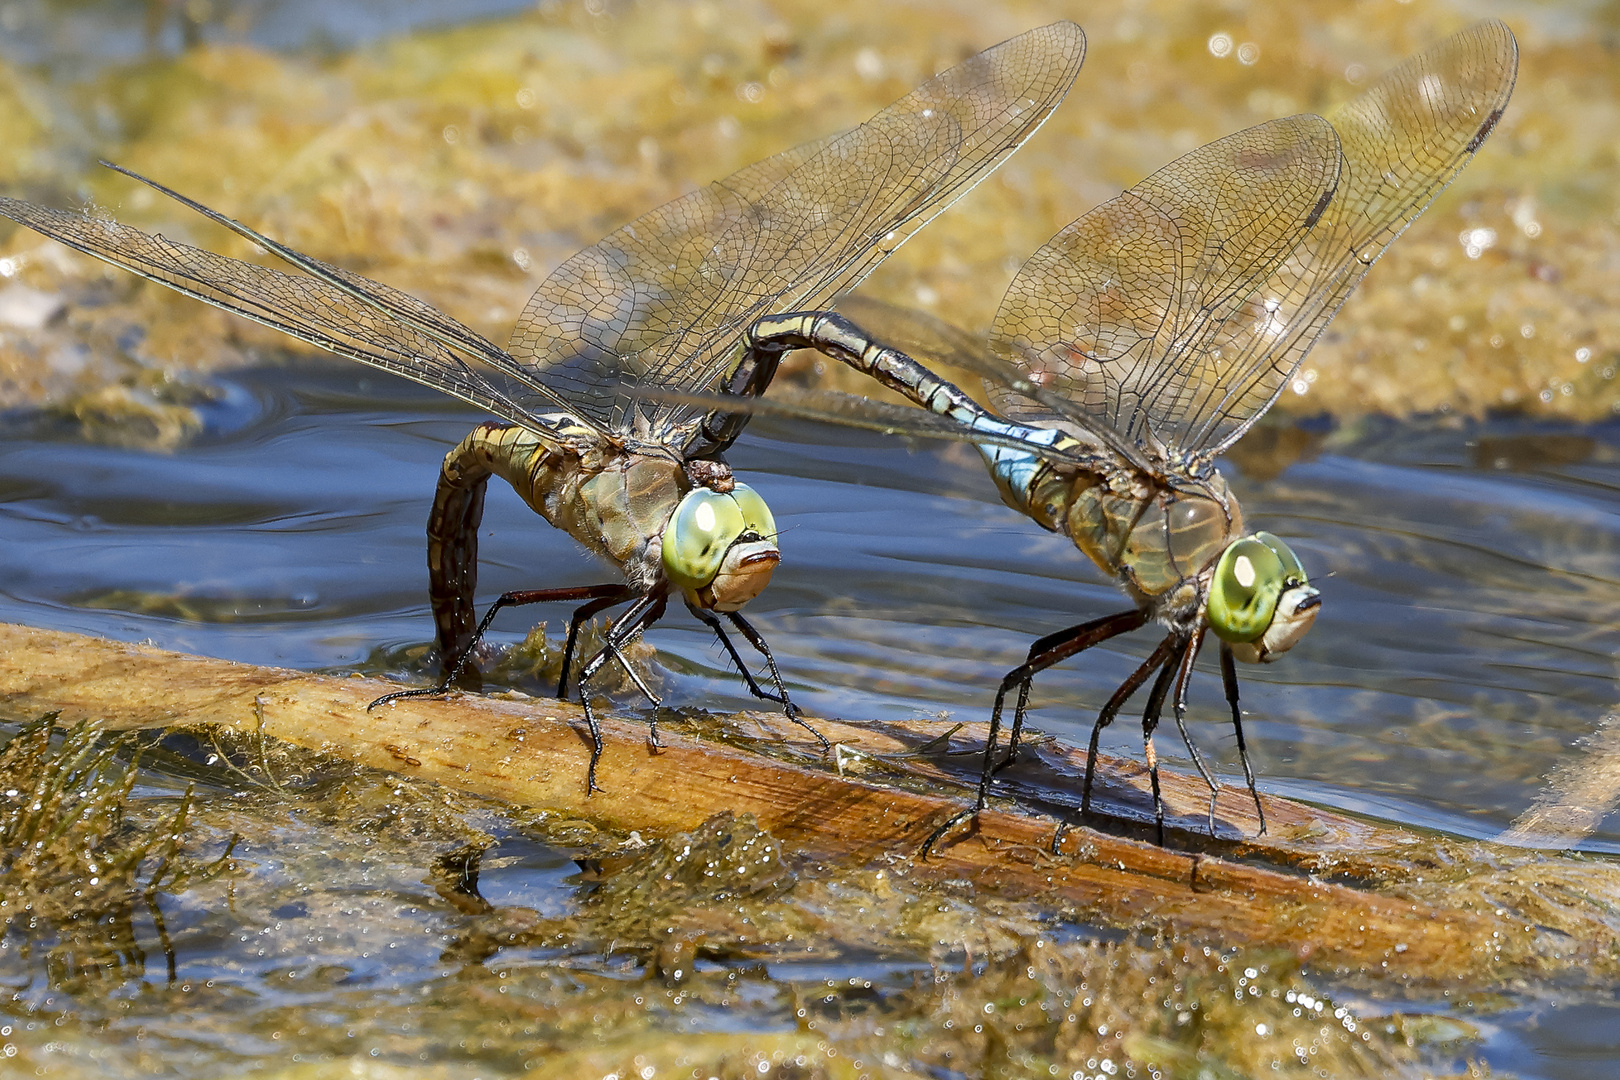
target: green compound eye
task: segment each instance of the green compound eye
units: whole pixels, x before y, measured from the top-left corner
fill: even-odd
[[[746,513],[733,494],[721,494],[706,488],[696,488],[686,495],[676,509],[664,531],[662,543],[662,561],[666,574],[674,584],[689,590],[702,589],[714,580],[731,546],[750,526]],[[759,497],[748,491],[768,522],[771,516]],[[737,493],[745,490],[741,484],[736,486]]]
[[[1208,622],[1217,635],[1228,642],[1245,643],[1259,640],[1270,626],[1291,569],[1302,581],[1303,572],[1297,559],[1284,543],[1269,534],[1261,533],[1232,542],[1224,551],[1214,571],[1207,609]]]
[[[1282,562],[1286,586],[1308,584],[1308,578],[1299,559],[1287,544],[1279,538],[1268,532],[1260,531],[1253,536],[1272,550]]]
[[[742,483],[735,483],[731,495],[743,516],[746,531],[757,533],[762,539],[775,541],[777,531],[774,519],[765,502],[753,489]]]

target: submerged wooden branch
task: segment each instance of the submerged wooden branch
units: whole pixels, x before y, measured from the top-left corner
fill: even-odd
[[[59,710],[65,723],[95,717],[114,729],[216,724],[267,736],[517,805],[558,808],[607,828],[659,836],[693,829],[719,810],[748,813],[802,858],[856,865],[882,861],[918,882],[969,882],[975,890],[1071,910],[1084,918],[1116,926],[1189,932],[1216,942],[1285,948],[1324,970],[1367,971],[1433,980],[1485,976],[1498,964],[1525,965],[1553,952],[1550,933],[1505,916],[1411,902],[1314,879],[1297,868],[1420,843],[1419,838],[1268,796],[1269,836],[1259,837],[1246,791],[1226,790],[1220,800],[1221,840],[1202,835],[1207,789],[1194,777],[1167,775],[1166,799],[1179,821],[1170,848],[1089,828],[1070,829],[1057,855],[1050,852],[1059,818],[1039,811],[1074,801],[1084,754],[1052,742],[1040,743],[998,786],[1019,794],[1019,806],[999,803],[925,863],[914,858],[925,836],[963,806],[977,755],[942,753],[940,724],[864,725],[814,720],[836,749],[829,761],[805,734],[775,714],[752,713],[660,726],[663,749],[650,748],[645,723],[609,717],[601,723],[607,747],[598,771],[604,791],[585,797],[586,732],[578,707],[552,700],[468,696],[409,700],[367,713],[366,704],[395,686],[371,679],[326,677],[178,654],[148,647],[0,624],[6,663],[0,674],[0,703],[14,720]],[[1106,760],[1100,809],[1117,826],[1146,810],[1140,766]],[[983,731],[968,724],[948,739],[951,751],[982,747]]]

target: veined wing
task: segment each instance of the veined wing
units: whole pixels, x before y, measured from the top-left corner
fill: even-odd
[[[926,222],[989,173],[1034,132],[1067,93],[1084,57],[1084,35],[1073,23],[1059,22],[1018,36],[942,73],[856,129],[769,159],[639,218],[560,266],[532,297],[509,343],[512,355],[533,365],[575,408],[604,426],[631,427],[640,413],[628,383],[705,392],[715,388],[735,364],[737,339],[762,314],[815,306],[852,286]],[[665,403],[648,420],[653,430],[672,438],[698,422],[698,406]]]
[[[0,215],[108,263],[331,352],[424,383],[544,436],[552,427],[543,412],[567,409],[561,399],[547,400],[543,411],[532,408],[540,398],[527,378],[519,381],[490,362],[506,354],[474,331],[416,299],[351,272],[334,268],[279,245],[176,194],[183,202],[252,237],[285,259],[327,271],[322,277],[289,274],[274,268],[220,255],[106,219],[51,209],[0,196]]]
[[[1180,445],[1211,458],[1236,441],[1273,403],[1332,318],[1375,261],[1468,163],[1498,123],[1516,81],[1518,50],[1512,31],[1500,21],[1488,20],[1473,25],[1398,65],[1362,93],[1326,114],[1339,136],[1346,162],[1339,189],[1317,226],[1267,285],[1257,293],[1245,319],[1235,320],[1228,341],[1219,344],[1231,357],[1232,378],[1202,402]]]
[[[1513,87],[1518,56],[1511,32],[1498,21],[1479,23],[1397,66],[1364,92],[1329,114],[1344,156],[1337,188],[1308,231],[1265,275],[1255,278],[1261,259],[1235,273],[1218,260],[1198,270],[1211,280],[1183,282],[1153,274],[1127,287],[1107,275],[1107,259],[1095,260],[1096,242],[1082,244],[1091,214],[1060,234],[1079,257],[1044,248],[1014,283],[997,324],[998,338],[1014,360],[1138,443],[1156,440],[1206,462],[1231,444],[1268,409],[1345,299],[1381,253],[1458,173],[1496,125]],[[1189,288],[1229,298],[1223,307],[1204,312],[1169,333],[1155,327],[1155,313],[1183,310],[1173,293]],[[1041,411],[1004,394],[1004,407],[1028,419]],[[1152,236],[1132,237],[1153,246]]]
[[[1137,446],[1149,447],[1153,436],[1173,442],[1221,370],[1210,350],[1259,287],[1272,278],[1318,220],[1340,179],[1340,142],[1328,121],[1314,115],[1301,115],[1258,125],[1194,150],[1067,226],[1025,263],[1007,291],[992,327],[991,347],[1034,381]],[[1068,412],[1001,386],[992,387],[998,409],[1016,421],[1062,422]]]

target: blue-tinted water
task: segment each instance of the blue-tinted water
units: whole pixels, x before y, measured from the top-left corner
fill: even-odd
[[[1249,522],[1288,538],[1325,594],[1315,629],[1281,661],[1241,672],[1265,779],[1280,789],[1470,835],[1494,835],[1530,804],[1544,776],[1615,701],[1612,629],[1620,598],[1614,554],[1620,521],[1613,429],[1580,432],[1582,459],[1544,464],[1481,458],[1481,447],[1533,454],[1541,434],[1504,421],[1482,426],[1387,426],[1327,436],[1327,444],[1265,483],[1232,474]],[[428,642],[423,527],[441,453],[479,419],[473,411],[401,381],[317,361],[242,373],[205,413],[209,432],[173,454],[109,448],[14,427],[0,447],[7,561],[0,573],[0,617],[261,663],[334,670],[365,661],[377,649]],[[749,613],[767,634],[798,699],[822,715],[895,717],[953,710],[974,717],[1033,637],[1123,607],[1121,597],[1069,544],[1002,506],[972,452],[961,446],[911,447],[874,436],[761,421],[732,453],[734,465],[769,500],[781,528],[784,563]],[[611,580],[611,573],[493,484],[481,542],[480,593]],[[1072,738],[1153,640],[1147,629],[1040,676],[1034,699],[1038,724]],[[674,680],[676,701],[742,703],[741,688],[703,627],[676,611],[650,637],[676,669],[713,672]],[[1205,741],[1228,749],[1214,664],[1206,657],[1194,693],[1194,718]],[[496,626],[507,641],[556,612],[533,608],[505,613]],[[1620,837],[1610,825],[1585,847],[1613,851]]]

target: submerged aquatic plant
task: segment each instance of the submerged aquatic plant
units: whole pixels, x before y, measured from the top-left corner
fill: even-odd
[[[1414,1077],[1468,1049],[1401,1023],[1371,1022],[1315,986],[1293,954],[1211,947],[1178,939],[1060,940],[1029,909],[913,882],[901,869],[836,870],[789,854],[748,815],[721,812],[687,834],[586,859],[574,909],[560,918],[514,907],[472,918],[442,959],[462,963],[451,990],[438,986],[408,1006],[434,1014],[418,1033],[422,1049],[449,1032],[477,1047],[489,1072],[551,1077],[668,1075],[731,1078],[776,1076],[807,1080],[871,1080],[908,1075],[1087,1078]],[[709,1019],[741,1012],[751,1018],[742,1030]],[[838,978],[806,976],[837,962]],[[366,1022],[391,1031],[387,1014]]]
[[[189,787],[170,816],[142,823],[127,813],[127,803],[137,780],[142,744],[137,734],[106,735],[99,723],[83,722],[63,732],[53,712],[21,727],[0,751],[0,948],[15,937],[24,957],[46,942],[45,964],[52,986],[63,986],[92,979],[115,980],[144,970],[144,954],[136,940],[131,920],[137,905],[146,906],[162,940],[172,973],[174,961],[156,899],[160,892],[175,893],[227,870],[235,837],[218,857],[205,863],[184,854],[193,792]]]

